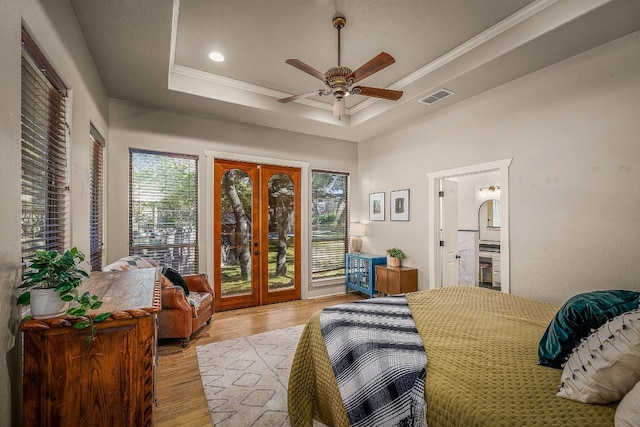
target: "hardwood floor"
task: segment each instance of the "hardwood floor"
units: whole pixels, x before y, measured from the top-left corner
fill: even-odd
[[[349,293],[307,300],[295,301],[215,313],[211,324],[202,328],[192,339],[188,347],[183,349],[178,340],[161,340],[158,347],[158,365],[156,381],[156,395],[158,403],[155,413],[155,425],[159,427],[172,427],[177,425],[184,427],[212,426],[198,369],[196,351],[196,346],[306,323],[313,314],[325,307],[363,298],[359,294]]]

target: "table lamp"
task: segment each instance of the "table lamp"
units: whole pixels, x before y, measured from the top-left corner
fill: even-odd
[[[350,229],[350,233],[353,237],[351,241],[352,249],[355,253],[359,254],[361,251],[363,243],[361,236],[365,236],[365,224],[361,223],[351,223]]]

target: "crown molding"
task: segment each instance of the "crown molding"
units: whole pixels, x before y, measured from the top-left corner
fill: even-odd
[[[414,72],[399,80],[387,87],[386,89],[399,90],[431,73],[476,49],[496,37],[539,13],[550,6],[557,2],[557,0],[539,0],[534,2],[460,45]],[[356,113],[373,104],[377,100],[370,98],[351,108],[352,113]]]

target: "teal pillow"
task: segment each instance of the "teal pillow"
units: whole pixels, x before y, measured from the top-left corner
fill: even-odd
[[[607,321],[621,314],[638,308],[640,292],[624,290],[605,290],[584,293],[576,295],[567,300],[553,318],[541,339],[538,349],[538,360],[541,365],[556,368],[561,368],[575,346],[593,330],[597,329]]]

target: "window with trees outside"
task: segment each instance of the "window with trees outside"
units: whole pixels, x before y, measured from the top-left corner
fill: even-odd
[[[138,255],[152,258],[161,266],[171,267],[183,274],[190,274],[198,272],[198,157],[194,156],[134,149],[130,149],[130,255]]]
[[[312,170],[312,255],[312,280],[333,278],[345,275],[345,255],[348,250],[348,174],[337,172]]]
[[[37,250],[56,250],[60,252],[64,250],[68,220],[67,215],[67,159],[66,102],[67,91],[65,86],[24,28],[22,32],[21,107],[21,190],[22,210],[21,233],[23,259],[32,255]]]
[[[103,184],[103,153],[105,145],[105,140],[95,128],[92,124],[90,127],[90,162],[89,166],[90,198],[90,216],[89,220],[90,232],[90,262],[92,271],[100,271],[102,267],[103,233],[103,201],[104,197]]]

